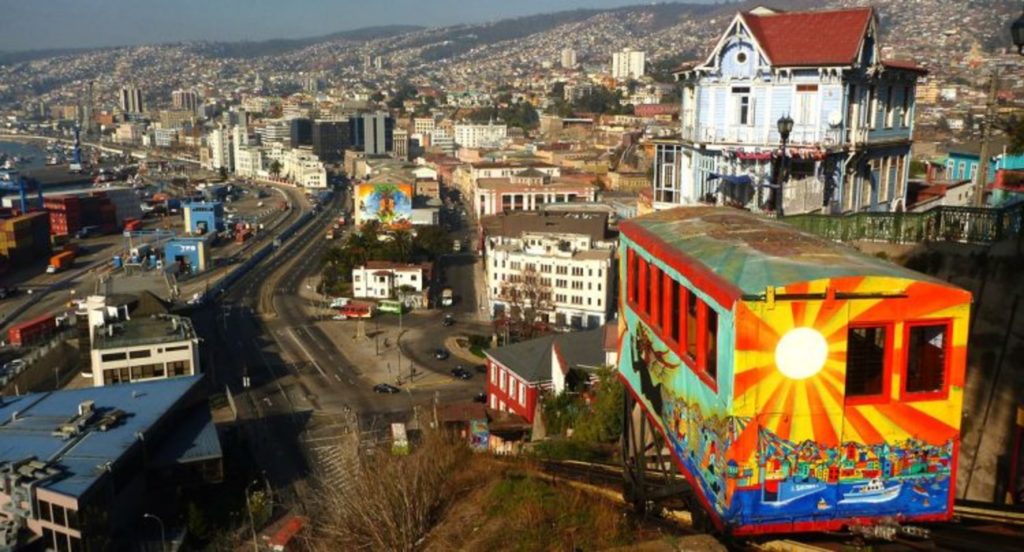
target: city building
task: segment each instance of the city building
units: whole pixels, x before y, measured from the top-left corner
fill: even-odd
[[[414,264],[394,263],[386,261],[368,261],[365,266],[359,266],[352,269],[353,296],[360,298],[375,298],[384,299],[396,297],[400,291],[405,292],[422,292],[427,286],[430,276],[431,268],[429,263],[421,264]]]
[[[177,274],[195,274],[205,271],[210,265],[210,240],[214,233],[206,236],[179,236],[166,241],[164,247],[164,261],[166,266],[173,266]]]
[[[403,128],[395,128],[393,134],[394,154],[395,158],[402,160],[409,160],[409,134],[407,130]]]
[[[123,113],[128,114],[139,114],[143,113],[144,109],[142,90],[134,86],[127,86],[122,88],[119,93],[119,105]]]
[[[436,127],[436,123],[434,117],[417,117],[413,119],[413,133],[426,135],[433,131]]]
[[[577,213],[519,212],[490,217],[482,222],[485,236],[486,280],[491,312],[494,317],[531,318],[556,327],[593,328],[604,324],[615,311],[614,292],[615,280],[614,241],[607,238],[607,215],[596,213]]]
[[[632,50],[628,48],[612,54],[612,77],[618,80],[638,79],[645,75],[646,54],[642,51]]]
[[[375,112],[373,113],[364,113],[350,119],[351,129],[351,137],[350,142],[351,146],[361,150],[368,155],[384,155],[393,150],[394,119],[387,112]]]
[[[144,521],[143,512],[180,507],[175,498],[181,488],[223,481],[223,456],[218,435],[205,399],[208,392],[201,375],[156,381],[0,397],[0,443],[0,517],[0,548],[8,550],[31,549],[69,551],[135,548],[147,536],[140,528]]]
[[[974,182],[980,165],[980,159],[981,141],[972,141],[960,144],[954,144],[947,147],[947,155],[944,163],[945,173],[945,179],[950,182],[954,182],[966,180]],[[1014,154],[1009,151],[1009,140],[1003,136],[990,139],[989,152],[992,157],[988,165],[986,184],[994,183],[998,170],[1019,170],[1024,169],[1024,154]]]
[[[194,113],[198,112],[200,101],[199,95],[195,90],[189,89],[188,90],[180,89],[172,92],[172,105],[174,109],[188,111]]]
[[[662,208],[716,201],[756,209],[777,209],[779,199],[767,192],[782,143],[779,126],[789,126],[781,204],[786,214],[817,211],[829,213],[897,210],[904,207],[914,118],[915,82],[925,72],[912,62],[881,60],[878,17],[872,7],[813,12],[776,12],[764,7],[735,15],[705,62],[682,68],[677,76],[682,85],[680,140],[657,140],[654,167],[654,208]]]
[[[193,375],[200,373],[198,337],[189,318],[175,315],[154,316],[108,321],[93,330],[91,353],[91,363],[93,384],[98,386]]]
[[[230,172],[234,172],[234,166],[230,133],[222,127],[216,127],[207,136],[207,143],[210,153],[210,164],[209,168],[213,170],[225,169]]]
[[[194,235],[204,235],[211,232],[219,232],[224,230],[224,207],[222,202],[190,202],[183,205],[184,227],[187,232]]]
[[[503,124],[495,124],[491,122],[487,124],[458,124],[454,125],[454,141],[457,146],[465,148],[498,147],[507,138],[507,126]]]
[[[575,67],[577,63],[577,55],[574,49],[567,48],[562,50],[561,49],[560,60],[560,64],[562,68],[567,69],[571,69]]]
[[[322,162],[331,163],[341,160],[343,151],[351,145],[350,141],[351,133],[349,120],[315,120],[312,126],[312,151]]]
[[[475,183],[475,189],[471,197],[474,211],[481,216],[513,211],[536,211],[546,204],[582,201],[591,203],[596,197],[597,187],[587,181],[554,177],[536,168],[526,168],[508,177],[486,178],[478,178]]]
[[[551,178],[559,177],[562,171],[557,165],[535,161],[505,161],[499,162],[483,161],[457,166],[452,172],[451,184],[458,189],[463,196],[473,198],[477,184],[480,179],[497,178],[509,178],[528,169],[539,171]]]
[[[139,125],[132,123],[122,123],[117,126],[115,133],[115,141],[118,143],[131,145],[140,143],[142,139],[143,133]]]
[[[294,148],[304,146],[312,147],[313,143],[312,137],[313,129],[313,120],[306,118],[298,117],[290,120],[290,147]]]
[[[255,132],[260,138],[261,145],[278,145],[285,146],[290,144],[292,132],[291,131],[291,124],[289,120],[281,119],[264,120],[264,124],[255,128]]]
[[[540,413],[539,403],[540,393],[548,390],[557,395],[566,390],[576,390],[586,386],[596,370],[606,365],[605,328],[597,328],[576,332],[551,334],[521,342],[485,350],[487,371],[487,405],[493,410],[518,414],[531,424]]]

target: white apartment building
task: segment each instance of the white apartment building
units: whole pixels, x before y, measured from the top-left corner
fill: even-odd
[[[486,124],[458,124],[454,125],[454,141],[458,146],[466,148],[493,147],[500,145],[507,137],[507,126],[490,123]]]
[[[368,261],[365,266],[359,266],[352,269],[353,297],[385,299],[395,297],[402,288],[406,286],[409,291],[422,292],[426,286],[430,271],[429,264],[424,265],[396,263],[385,261]]]
[[[210,170],[217,170],[224,168],[230,171],[234,171],[234,166],[230,135],[224,128],[214,128],[207,136],[207,143],[210,150]]]
[[[525,311],[532,308],[540,321],[559,327],[595,328],[605,323],[615,310],[613,289],[615,280],[614,241],[604,239],[607,215],[595,213],[530,213],[500,217],[502,230],[486,235],[486,270],[489,305],[493,316],[522,317]]]
[[[645,63],[646,59],[645,52],[641,51],[631,50],[627,48],[620,52],[613,53],[612,60],[612,77],[619,80],[636,79],[645,76]]]
[[[577,63],[577,55],[575,49],[562,49],[561,54],[560,63],[562,68],[570,69],[575,67]]]
[[[497,178],[509,178],[528,169],[534,169],[552,178],[561,177],[561,168],[555,165],[543,163],[483,162],[458,166],[453,172],[452,181],[464,196],[473,197],[475,193],[477,183],[480,179]]]
[[[286,150],[281,157],[282,169],[280,175],[298,185],[306,188],[323,189],[327,187],[327,176],[325,167],[318,157],[309,150],[293,148]]]
[[[158,315],[156,316],[106,322],[93,329],[91,360],[93,385],[98,386],[193,375],[200,372],[198,339],[190,318],[173,315]]]
[[[430,139],[430,146],[441,150],[449,154],[454,154],[456,141],[450,132],[446,130],[438,128],[436,128],[429,133]]]
[[[260,136],[261,143],[265,145],[282,144],[290,144],[291,132],[289,120],[280,119],[267,121],[265,125],[256,129],[256,133]]]
[[[235,174],[242,177],[253,178],[264,176],[265,157],[263,149],[255,146],[244,146],[235,148]]]
[[[435,119],[432,117],[418,117],[413,119],[413,133],[418,134],[427,134],[431,132],[435,129],[436,125]]]
[[[131,123],[124,123],[119,124],[115,132],[115,138],[118,144],[135,144],[140,142],[143,134],[139,126]]]

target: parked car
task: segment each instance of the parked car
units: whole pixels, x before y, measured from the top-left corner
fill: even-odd
[[[374,386],[373,389],[374,392],[384,394],[392,394],[399,393],[400,389],[396,387],[385,383],[381,383]]]
[[[472,373],[464,368],[462,365],[458,365],[458,366],[450,371],[453,377],[464,380],[468,380],[472,378]]]
[[[347,320],[348,316],[344,314],[336,314],[331,317],[332,320],[338,321]]]
[[[434,353],[434,358],[438,360],[445,360],[449,358],[450,354],[445,348],[437,348]]]
[[[473,398],[473,401],[476,402],[486,404],[487,400],[487,394],[483,392],[479,392],[481,393],[477,393]]]
[[[453,315],[450,313],[446,313],[441,324],[445,327],[449,327],[455,324],[455,320]]]

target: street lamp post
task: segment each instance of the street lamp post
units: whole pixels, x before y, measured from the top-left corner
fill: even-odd
[[[781,218],[784,214],[784,202],[783,195],[785,175],[786,155],[786,146],[794,125],[793,119],[789,115],[785,115],[777,120],[777,127],[781,141],[781,152],[779,169],[777,173],[776,192],[775,196],[776,200],[775,205],[777,216]]]
[[[153,514],[148,513],[144,513],[143,516],[144,519],[152,519],[156,521],[159,525],[161,537],[161,551],[164,552],[167,550],[165,534],[165,529],[164,524],[161,518]]]

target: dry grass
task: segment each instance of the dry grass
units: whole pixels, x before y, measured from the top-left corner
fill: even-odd
[[[456,442],[440,432],[429,432],[410,456],[394,456],[383,453],[364,459],[346,487],[320,488],[319,514],[314,517],[310,546],[315,550],[373,550],[406,551],[413,550],[438,519],[441,512],[452,500],[455,480],[449,476],[466,464],[470,453],[464,444]]]

